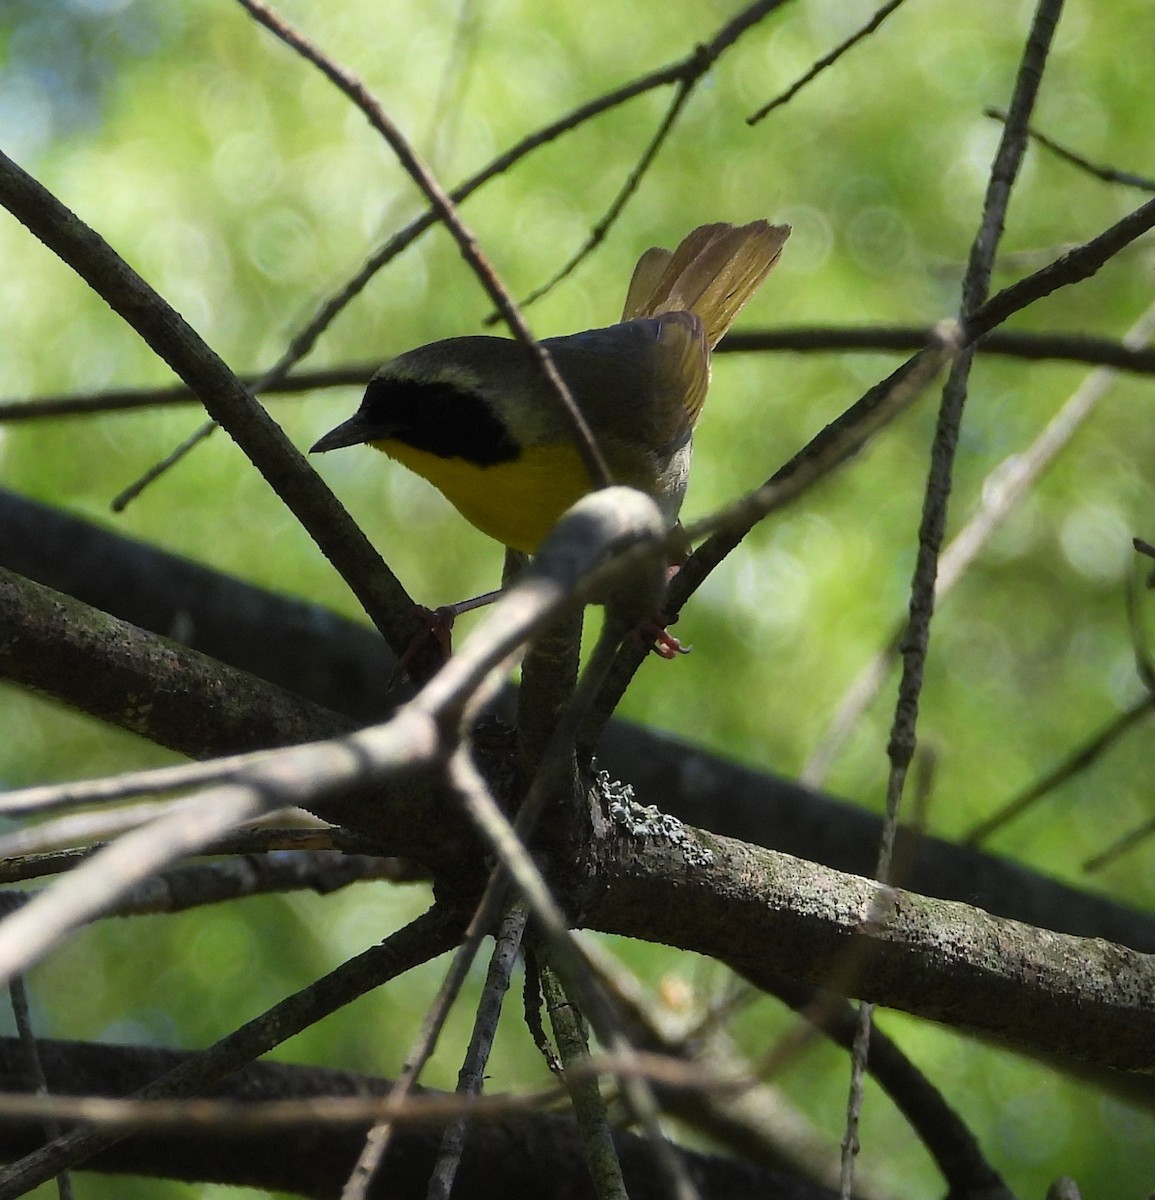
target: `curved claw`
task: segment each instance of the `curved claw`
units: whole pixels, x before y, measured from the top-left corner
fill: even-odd
[[[634,632],[634,636],[646,645],[649,651],[668,661],[674,660],[677,656],[691,653],[692,647],[683,645],[680,640],[668,632],[667,625],[671,623],[666,621],[660,614],[642,622]]]
[[[653,643],[650,648],[651,652],[669,661],[673,660],[679,655],[689,654],[692,650],[692,646],[685,646],[675,637],[663,629],[654,636]]]

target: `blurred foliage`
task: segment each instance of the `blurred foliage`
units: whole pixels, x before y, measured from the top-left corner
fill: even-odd
[[[387,149],[329,84],[224,0],[9,0],[0,12],[0,142],[99,231],[239,370],[259,370],[382,238],[423,207]],[[752,129],[743,120],[871,14],[869,3],[797,0],[742,39],[709,73],[607,243],[529,316],[542,336],[613,321],[636,255],[705,221],[769,216],[796,229],[781,263],[740,324],[928,323],[953,312],[999,129],[982,108],[1007,104],[1031,5],[913,3],[789,104]],[[1122,601],[1133,533],[1152,538],[1154,437],[1148,381],[1121,379],[1060,461],[998,533],[936,621],[919,731],[937,753],[929,825],[955,836],[1046,770],[1139,693]],[[904,610],[935,406],[930,394],[843,472],[754,534],[693,601],[677,631],[696,651],[675,666],[650,661],[626,700],[625,713],[756,765],[796,774],[819,738],[838,699]],[[327,52],[359,74],[450,185],[558,113],[690,51],[737,11],[731,3],[549,5],[529,0],[294,3],[283,8]],[[87,933],[33,977],[42,1033],[201,1045],[371,942],[425,903],[420,891],[379,888],[345,897],[250,901],[224,912],[135,921]],[[1078,1178],[1087,1197],[1143,1195],[1155,1170],[1150,1121],[1039,1068],[900,1016],[881,1017],[956,1104],[1019,1194],[1037,1197],[1060,1171]],[[468,201],[463,213],[508,284],[524,295],[574,251],[627,177],[671,94],[647,94],[544,147]],[[217,435],[116,519],[116,527],[253,581],[355,613],[341,582],[224,435]],[[687,514],[698,515],[760,481],[895,364],[888,355],[722,356],[699,439]],[[12,220],[0,221],[0,395],[14,397],[168,381],[167,370],[114,315]],[[1141,0],[1068,4],[1035,113],[1036,126],[1093,161],[1151,174],[1155,8]],[[501,555],[421,481],[368,452],[347,451],[318,465],[418,599],[436,605],[492,586]],[[0,433],[0,481],[108,524],[108,499],[174,445],[200,418],[190,409],[16,426]],[[389,266],[324,334],[311,365],[386,358],[414,344],[477,329],[489,306],[446,235],[434,232]],[[1150,731],[1144,729],[999,836],[994,847],[1082,885],[1081,862],[1149,812]],[[952,529],[975,510],[990,472],[1026,445],[1086,374],[1079,366],[980,360],[974,373],[952,508]],[[1012,200],[996,288],[1099,231],[1142,200],[1032,148]],[[4,785],[98,773],[160,761],[157,750],[14,692],[3,693]],[[284,1057],[396,1071],[438,971],[431,967],[295,1040]],[[1120,336],[1151,300],[1150,241],[1016,319],[1014,327]],[[906,1197],[936,1194],[934,1170],[885,1101],[869,1094],[863,1154]],[[835,762],[831,790],[880,808],[893,679]],[[845,1095],[845,1058],[818,1046],[787,1072],[789,1092],[837,1138]],[[355,390],[269,401],[291,438],[304,447],[355,407]],[[491,1071],[496,1087],[543,1076],[513,1009]],[[1095,885],[1132,904],[1151,904],[1154,848],[1116,862]],[[679,972],[705,997],[723,978],[654,947],[618,947],[648,980]],[[736,1029],[752,1053],[765,1048],[788,1020],[765,1000],[743,1014]],[[451,1085],[470,1013],[461,1005],[427,1081]]]

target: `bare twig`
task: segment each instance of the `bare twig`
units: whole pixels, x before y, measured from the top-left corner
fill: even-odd
[[[497,933],[487,976],[476,1015],[472,1035],[458,1079],[456,1094],[464,1099],[481,1095],[486,1066],[488,1062],[504,1000],[526,926],[527,914],[523,907],[515,906],[506,915]],[[444,1131],[438,1156],[431,1176],[427,1193],[428,1200],[448,1200],[464,1149],[468,1126],[468,1111],[463,1111]]]
[[[47,1098],[50,1093],[39,1050],[37,1038],[32,1023],[24,977],[16,974],[9,982],[9,990],[14,1019],[26,1060],[31,1092],[38,1098]],[[57,1190],[61,1200],[71,1200],[73,1193],[70,1174],[63,1170],[56,1176]],[[43,1126],[46,1137],[51,1141],[60,1135],[60,1122],[54,1117],[46,1115]]]
[[[731,330],[714,353],[742,353],[764,351],[781,351],[801,353],[915,351],[925,346],[933,337],[933,328],[890,326],[843,327],[839,326],[782,327],[769,330]],[[1043,333],[997,329],[979,337],[973,344],[980,355],[994,355],[1031,361],[1049,360],[1109,367],[1139,374],[1155,374],[1155,349],[1145,346],[1128,345],[1112,338],[1090,336],[1082,333]]]
[[[1042,430],[1027,449],[1004,460],[988,476],[979,490],[982,500],[978,510],[959,531],[942,553],[935,582],[935,603],[937,607],[969,569],[991,536],[1067,446],[1116,380],[1116,372],[1103,367],[1089,375]],[[804,765],[800,778],[812,787],[820,785],[840,748],[880,690],[899,648],[904,625],[898,624],[884,646],[849,685],[836,707],[826,730]],[[1146,347],[1155,333],[1155,304],[1151,305],[1125,335],[1121,345],[1135,349]]]
[[[972,355],[966,351],[956,361],[946,386],[932,453],[931,469],[919,538],[920,549],[912,586],[910,621],[902,648],[904,669],[889,747],[892,769],[887,791],[887,812],[893,816],[880,848],[878,878],[886,882],[904,781],[915,746],[915,727],[934,604],[934,586],[951,488],[954,456],[963,410]],[[963,289],[962,319],[976,313],[986,300],[992,266],[1011,191],[1026,144],[1026,124],[1038,90],[1051,39],[1062,5],[1062,0],[1041,0],[1027,41],[1004,134],[992,166],[981,226],[974,244]]]
[[[586,1163],[597,1200],[626,1200],[626,1191],[619,1160],[614,1147],[604,1102],[596,1076],[579,1071],[589,1060],[588,1039],[582,1015],[566,994],[562,982],[546,962],[542,967],[541,978],[544,998],[564,1072],[563,1078],[567,1085],[585,1150]]]
[[[1073,285],[1093,276],[1102,266],[1128,245],[1155,226],[1155,198],[1144,203],[1096,237],[1067,251],[1046,266],[1000,291],[965,319],[964,326],[967,343],[975,342],[1004,322],[1012,315],[1061,288]]]
[[[668,136],[695,87],[725,51],[766,16],[783,6],[788,0],[760,0],[747,6],[708,42],[699,46],[680,63],[676,75],[668,80],[676,85],[676,91],[658,128],[606,212],[594,226],[588,239],[562,268],[549,280],[526,296],[522,303],[524,307],[543,297],[569,275],[600,245],[638,187]],[[491,324],[496,318],[492,316],[488,320]]]
[[[965,833],[960,840],[965,844],[979,845],[1031,807],[1040,799],[1083,771],[1101,758],[1104,752],[1155,708],[1155,697],[1147,696],[1113,719],[1070,754],[1056,767]]]
[[[229,777],[242,765],[252,765],[256,759],[251,754],[229,756],[202,763],[183,764],[169,768],[157,768],[91,780],[69,781],[64,783],[26,788],[0,796],[0,813],[8,817],[31,813],[42,814],[85,805],[115,803],[145,795],[160,795],[214,782]],[[277,751],[262,752],[265,759],[273,757]],[[0,841],[0,855],[7,852]]]
[[[1033,127],[1028,126],[1028,134],[1031,139],[1056,155],[1056,156],[1104,182],[1129,186],[1148,192],[1155,192],[1155,182],[1147,177],[1124,171],[1108,166],[1093,164],[1084,157],[1065,147]],[[995,107],[987,106],[983,111],[985,116],[1004,122],[1008,119],[1006,113]]]
[[[374,1120],[399,1124],[445,1123],[466,1111],[479,1120],[499,1120],[509,1116],[543,1111],[565,1098],[559,1086],[520,1095],[482,1096],[464,1099],[454,1094],[426,1093],[401,1100],[394,1085],[385,1096],[376,1091],[365,1095],[322,1095],[306,1099],[260,1100],[247,1099],[153,1098],[152,1092],[202,1056],[189,1056],[159,1081],[123,1098],[53,1095],[41,1098],[20,1093],[0,1093],[0,1120],[56,1119],[89,1123],[118,1140],[129,1133],[174,1130],[187,1134],[192,1127],[204,1132],[260,1132],[293,1127],[357,1127]],[[705,1088],[731,1092],[748,1085],[729,1077],[688,1070],[684,1064],[657,1055],[639,1055],[629,1065],[603,1053],[573,1067],[575,1077],[617,1074],[652,1080],[671,1088]],[[168,1058],[175,1052],[159,1051]],[[240,1062],[234,1071],[250,1064]]]
[[[328,830],[249,829],[239,831],[204,848],[202,854],[235,856],[234,861],[244,859],[257,874],[278,873],[279,868],[269,866],[273,851],[278,852],[275,859],[291,873],[295,870],[306,871],[305,862],[312,858],[317,866],[333,856],[345,865],[337,874],[356,873],[361,877],[403,881],[418,878],[408,866],[402,868],[397,859],[380,856],[378,847],[365,839],[334,827]],[[69,870],[104,846],[100,842],[90,846],[0,860],[0,885],[40,878]],[[33,893],[23,890],[17,894],[27,899]],[[344,886],[333,878],[333,887]],[[319,877],[314,885],[322,887]]]
[[[158,802],[136,804],[109,811],[73,814],[13,832],[0,837],[0,858],[16,858],[26,855],[41,854],[72,847],[78,844],[111,838],[136,829],[174,811],[181,801]]]
[[[457,943],[461,925],[453,915],[435,907],[383,941],[267,1011],[134,1094],[133,1100],[169,1098],[193,1095],[357,998],[400,974],[445,952]],[[14,1200],[65,1168],[80,1163],[122,1135],[83,1127],[65,1134],[0,1171],[0,1200]]]
[[[453,201],[422,162],[394,122],[358,78],[327,56],[261,0],[237,0],[254,18],[314,66],[359,108],[375,130],[382,135],[408,174],[419,187],[457,243],[462,254],[517,339],[531,350],[572,430],[576,446],[593,484],[606,485],[613,480],[590,428],[545,349],[536,340],[507,290],[501,283],[492,265],[480,252],[475,236],[464,226]]]
[[[886,811],[875,877],[883,884],[888,883],[906,776],[915,750],[917,719],[934,606],[934,588],[953,479],[953,465],[966,397],[973,352],[966,350],[955,359],[945,386],[931,453],[931,461],[919,537],[919,548],[911,588],[909,623],[902,645],[903,668],[888,746],[890,765],[886,797]],[[960,315],[964,320],[982,306],[988,297],[991,273],[1011,193],[1027,143],[1026,132],[1063,0],[1040,0],[1028,35],[1002,137],[991,170],[980,227],[973,245],[964,282]],[[854,1046],[842,1167],[841,1200],[850,1200],[863,1078],[869,1045],[872,1004],[862,1003]]]
[[[1141,627],[1140,614],[1139,575],[1133,571],[1127,593],[1127,612],[1134,650],[1137,676],[1146,690],[1144,698],[1120,714],[1078,748],[1066,756],[1058,766],[971,829],[963,838],[965,844],[979,844],[1032,806],[1040,799],[1089,767],[1105,754],[1110,747],[1155,708],[1155,665]],[[1128,834],[1111,848],[1092,859],[1085,869],[1098,869],[1121,853],[1120,846],[1126,850],[1138,843],[1136,835]]]
[[[1155,819],[1151,819],[1128,831],[1091,858],[1087,859],[1083,865],[1083,870],[1089,873],[1097,872],[1144,843],[1155,834]]]
[[[252,854],[206,863],[175,867],[154,876],[124,893],[105,916],[120,917],[179,912],[256,895],[306,890],[328,894],[367,879],[379,880],[392,878],[388,859],[328,852],[283,851],[275,854]],[[0,891],[0,914],[6,915],[43,894],[33,889]],[[74,854],[55,866],[58,872],[83,860],[84,856]]]
[[[926,345],[934,333],[928,328],[893,326],[783,326],[768,330],[732,330],[715,350],[715,354],[773,352],[809,353],[915,351]],[[1042,333],[995,330],[976,342],[978,353],[1031,361],[1043,360],[1112,367],[1119,371],[1145,375],[1155,374],[1155,349],[1128,347],[1118,340],[1075,333]],[[64,416],[81,416],[188,405],[200,402],[191,390],[179,385],[166,387],[119,388],[89,393],[70,393],[26,399],[0,401],[0,422],[15,424]],[[362,386],[378,366],[376,362],[301,371],[268,385],[267,376],[245,375],[237,377],[256,394],[291,396],[329,387]]]
[[[265,1100],[183,1099],[112,1098],[99,1096],[46,1096],[0,1095],[0,1119],[24,1120],[50,1117],[63,1121],[88,1123],[104,1145],[138,1132],[167,1131],[217,1133],[266,1132],[280,1128],[338,1128],[363,1126],[366,1121],[388,1122],[393,1125],[426,1124],[451,1120],[466,1108],[476,1120],[493,1120],[538,1111],[563,1097],[560,1088],[554,1087],[533,1093],[476,1098],[467,1102],[454,1095],[425,1094],[401,1098],[393,1088],[387,1096],[323,1096],[310,1099]],[[0,1172],[0,1190],[8,1183]],[[653,1073],[661,1073],[656,1063]]]
[[[522,307],[528,307],[548,294],[574,271],[603,241],[630,199],[636,192],[644,176],[671,132],[700,75],[696,74],[693,78],[681,81],[662,121],[643,153],[605,213],[593,227],[588,238],[562,267],[547,281],[527,294],[521,302]],[[493,324],[501,318],[495,313],[486,318],[486,324]]]
[[[91,392],[72,392],[21,400],[0,401],[0,422],[17,423],[68,416],[86,416],[197,404],[200,400],[193,391],[179,384],[156,387],[120,387]],[[264,377],[250,374],[237,376],[241,383],[256,394],[293,395],[320,388],[363,385],[375,369],[376,363],[300,372],[270,385],[265,383]]]
[[[905,0],[888,0],[886,4],[882,5],[868,22],[838,46],[820,59],[792,85],[746,119],[748,125],[756,125],[772,111],[786,104],[799,92],[852,48],[880,27],[883,23]]]
[[[364,1144],[342,1190],[341,1200],[364,1200],[390,1144],[396,1127],[396,1114],[402,1112],[422,1072],[435,1050],[446,1021],[464,985],[467,975],[501,897],[490,888],[476,909],[436,995],[426,1012],[420,1029],[391,1094],[394,1104],[387,1115],[375,1123],[366,1136]]]

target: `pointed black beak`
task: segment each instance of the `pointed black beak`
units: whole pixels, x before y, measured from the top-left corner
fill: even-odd
[[[321,453],[336,449],[364,443],[376,436],[380,436],[380,431],[374,431],[362,413],[359,411],[350,418],[321,437],[310,449],[309,453]]]

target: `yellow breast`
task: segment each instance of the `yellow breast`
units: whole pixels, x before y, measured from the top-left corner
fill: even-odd
[[[444,458],[389,438],[369,443],[416,472],[435,485],[471,524],[500,543],[525,553],[532,553],[565,510],[591,490],[589,477],[577,451],[566,442],[527,447],[512,461],[481,467],[460,457]]]

